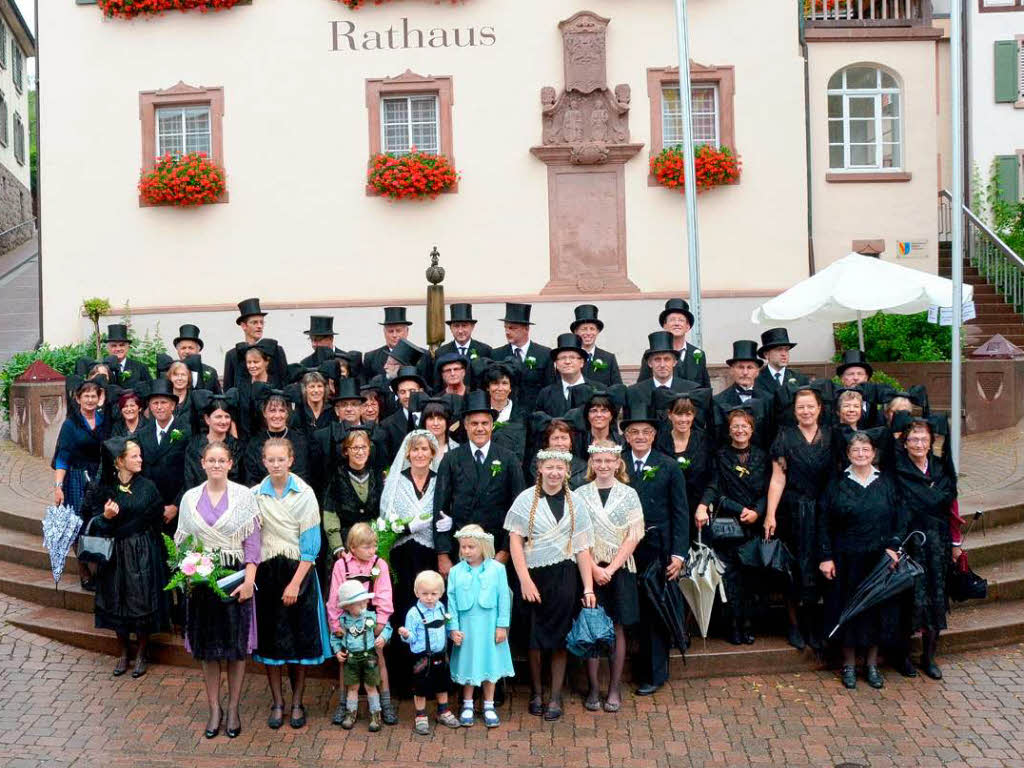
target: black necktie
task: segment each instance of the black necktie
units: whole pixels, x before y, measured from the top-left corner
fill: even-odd
[[[737,386],[737,393],[742,396],[747,396],[751,397],[755,394],[753,389],[744,389]]]
[[[517,361],[521,363],[523,360],[522,350],[519,348],[515,348],[514,350],[514,354],[516,358]]]
[[[643,464],[642,460],[637,459],[635,462],[635,472],[638,476],[642,472]]]
[[[407,431],[410,432],[416,429],[416,422],[414,417],[413,412],[409,411],[407,423]]]
[[[475,459],[478,466],[482,466],[484,462],[484,455],[481,449],[475,449]]]
[[[465,347],[459,347],[459,355],[463,357],[467,357],[467,348]]]
[[[780,371],[775,373],[775,378],[777,382],[781,387],[782,384],[782,372]]]

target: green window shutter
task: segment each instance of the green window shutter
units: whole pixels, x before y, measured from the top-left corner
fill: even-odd
[[[1018,155],[1002,155],[995,158],[996,168],[996,176],[999,187],[999,196],[1002,201],[1016,205],[1020,199]]]
[[[1012,103],[1017,101],[1019,93],[1018,68],[1019,55],[1018,50],[1018,44],[1016,40],[1002,40],[994,42],[994,58],[995,102],[1000,103]]]

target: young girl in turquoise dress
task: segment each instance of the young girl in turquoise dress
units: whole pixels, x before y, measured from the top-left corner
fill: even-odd
[[[453,681],[463,685],[463,704],[459,720],[461,725],[468,727],[474,724],[473,695],[475,686],[481,686],[483,697],[483,722],[490,729],[501,724],[494,705],[495,684],[503,677],[513,677],[514,671],[508,640],[511,608],[511,596],[505,567],[494,559],[494,537],[477,524],[469,524],[454,534],[459,543],[460,561],[449,573],[448,584],[450,614],[449,631],[454,647],[450,667]]]

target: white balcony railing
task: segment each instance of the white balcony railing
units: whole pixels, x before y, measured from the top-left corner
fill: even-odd
[[[913,25],[930,22],[931,16],[931,0],[804,0],[805,19],[811,22],[840,23],[849,23],[854,26],[881,24]]]

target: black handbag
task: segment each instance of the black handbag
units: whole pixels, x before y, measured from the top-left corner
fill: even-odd
[[[716,515],[710,522],[710,531],[713,543],[724,544],[733,543],[744,540],[746,536],[742,527],[738,519],[731,517],[723,517]]]
[[[962,602],[969,599],[984,599],[987,595],[988,582],[970,569],[967,560],[965,551],[958,561],[951,565],[947,580],[947,595],[956,602]]]
[[[76,555],[78,560],[82,562],[90,562],[100,565],[109,563],[113,559],[114,539],[110,537],[92,535],[90,531],[93,524],[100,516],[93,516],[86,525],[84,531],[79,535],[76,545]]]

